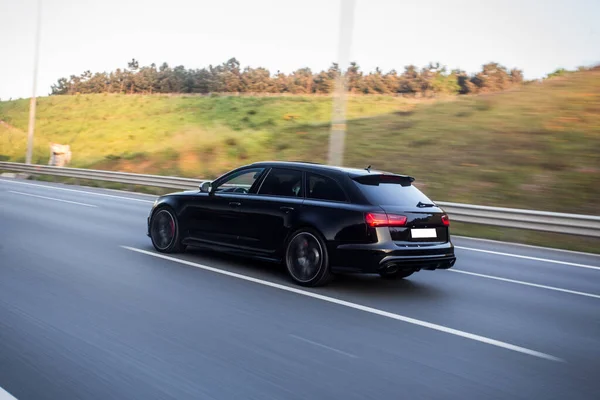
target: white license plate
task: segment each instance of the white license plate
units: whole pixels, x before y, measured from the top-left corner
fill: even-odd
[[[436,229],[432,228],[433,229],[411,229],[411,237],[414,238],[436,238],[437,234]]]

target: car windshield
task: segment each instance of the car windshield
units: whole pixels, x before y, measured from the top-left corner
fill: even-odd
[[[430,205],[434,203],[417,188],[411,185],[406,186],[396,183],[390,183],[368,184],[355,182],[370,203],[377,205],[404,206],[409,206],[420,207],[424,205]]]

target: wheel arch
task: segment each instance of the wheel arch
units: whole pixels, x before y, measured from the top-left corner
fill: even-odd
[[[321,230],[313,223],[306,221],[299,221],[288,229],[284,240],[281,245],[281,252],[282,256],[285,256],[285,252],[288,244],[294,234],[298,231],[302,229],[308,229],[314,231],[319,234],[321,240],[325,243],[327,243],[327,241]]]
[[[177,218],[180,225],[185,225],[185,219],[181,217],[184,207],[183,199],[181,199],[175,196],[166,195],[158,198],[156,203],[153,207],[149,216],[151,219],[157,211],[163,208],[167,207],[171,209]]]

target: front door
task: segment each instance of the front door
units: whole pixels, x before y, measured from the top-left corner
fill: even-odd
[[[186,212],[191,239],[206,243],[230,246],[240,246],[239,238],[242,227],[240,219],[239,207],[243,204],[256,180],[264,170],[264,168],[249,168],[236,171],[220,180],[215,182],[210,195],[198,194],[197,200],[192,202]]]

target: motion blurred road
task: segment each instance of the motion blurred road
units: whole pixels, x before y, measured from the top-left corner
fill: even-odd
[[[600,390],[600,257],[455,237],[458,261],[451,271],[419,272],[404,281],[390,282],[367,276],[343,276],[327,287],[307,290],[292,285],[278,266],[192,250],[184,255],[158,257],[145,233],[147,216],[154,197],[89,188],[4,179],[0,181],[0,387],[18,399],[459,399],[595,399]]]

